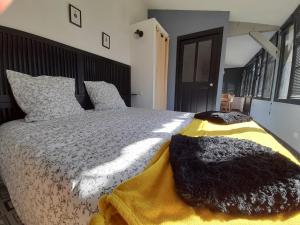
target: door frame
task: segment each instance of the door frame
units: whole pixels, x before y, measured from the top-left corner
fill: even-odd
[[[180,74],[182,71],[182,66],[180,62],[181,59],[180,54],[181,42],[184,41],[195,39],[207,36],[211,36],[215,35],[217,36],[216,41],[216,45],[213,47],[218,49],[212,49],[212,51],[216,50],[217,54],[217,57],[211,59],[211,64],[212,72],[210,77],[209,78],[209,83],[213,82],[211,81],[215,81],[214,83],[214,87],[209,89],[210,90],[207,96],[207,104],[215,105],[214,106],[215,109],[219,80],[220,68],[222,48],[223,42],[223,35],[224,27],[218,27],[220,28],[216,28],[184,35],[180,36],[177,37],[177,42],[176,65],[176,71],[175,86],[174,109],[178,111],[179,97],[181,96],[178,96],[180,79]],[[213,100],[209,102],[209,99]]]

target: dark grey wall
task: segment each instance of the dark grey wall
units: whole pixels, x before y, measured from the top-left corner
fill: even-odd
[[[223,88],[222,92],[224,93],[228,93],[233,94],[236,96],[239,96],[240,94],[241,85],[242,81],[242,74],[244,69],[243,67],[241,68],[226,68],[223,80]]]
[[[229,20],[229,12],[215,11],[199,11],[177,10],[148,10],[148,18],[156,18],[161,25],[166,29],[170,36],[169,64],[168,85],[168,109],[173,111],[174,107],[175,89],[176,67],[177,41],[177,37],[182,35],[189,34],[197,32],[220,27],[224,27],[223,42],[221,60],[218,89],[216,108],[219,109],[220,105],[220,98],[222,90],[223,77],[224,71],[224,61],[225,57],[227,33]]]

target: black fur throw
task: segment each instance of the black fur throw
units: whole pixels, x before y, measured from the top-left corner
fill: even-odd
[[[194,118],[203,120],[207,120],[214,123],[221,124],[232,124],[244,122],[248,122],[252,120],[252,118],[251,117],[246,115],[239,112],[235,112],[225,113],[214,111],[207,111],[209,112],[204,112],[195,114]]]
[[[300,210],[300,167],[285,157],[269,148],[260,145],[250,141],[231,138],[219,137],[201,137],[197,138],[178,135],[172,137],[170,148],[170,161],[173,173],[177,193],[186,203],[194,207],[204,207],[216,212],[222,212],[227,214],[260,216],[287,212],[292,212],[296,210]]]

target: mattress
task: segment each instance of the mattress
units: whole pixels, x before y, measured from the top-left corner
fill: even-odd
[[[9,191],[14,206],[23,223],[27,225],[61,225],[65,224],[86,225],[92,214],[96,212],[98,199],[104,194],[108,194],[119,184],[143,171],[153,156],[172,135],[178,132],[192,120],[192,114],[167,111],[161,111],[129,108],[124,110],[114,111],[88,111],[80,115],[48,121],[25,123],[22,119],[3,124],[0,128],[0,169],[1,175]]]

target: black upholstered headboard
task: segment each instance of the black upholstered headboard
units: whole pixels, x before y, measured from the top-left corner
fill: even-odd
[[[118,62],[90,53],[44,38],[32,34],[5,27],[0,27],[0,124],[9,121],[25,117],[24,114],[15,101],[6,77],[6,69],[12,70],[25,73],[36,76],[43,75],[62,76],[75,78],[76,82],[76,96],[79,102],[85,109],[89,109],[93,108],[83,82],[84,80],[95,81],[105,81],[114,84],[118,89],[122,97],[128,106],[130,106],[130,95],[131,89],[130,70],[130,66],[122,63]]]

